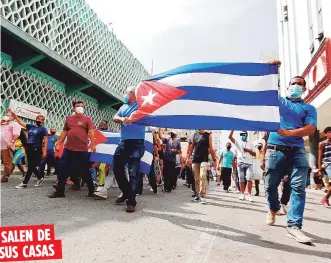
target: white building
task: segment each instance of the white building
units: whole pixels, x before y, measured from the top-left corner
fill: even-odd
[[[279,52],[281,62],[280,73],[281,95],[286,95],[286,88],[291,78],[297,75],[305,77],[307,84],[308,90],[305,95],[305,101],[315,106],[318,112],[318,130],[323,131],[325,127],[331,125],[331,26],[331,0],[278,0]]]
[[[331,0],[278,0],[278,14],[279,54],[282,64],[280,68],[280,84],[282,97],[286,95],[286,89],[291,78],[297,75],[303,76],[306,80],[308,89],[305,95],[305,102],[312,104],[317,108],[318,118],[318,132],[308,140],[306,140],[306,144],[310,146],[309,152],[311,156],[310,163],[313,167],[316,162],[317,148],[320,137],[324,136],[322,132],[326,126],[331,126]]]

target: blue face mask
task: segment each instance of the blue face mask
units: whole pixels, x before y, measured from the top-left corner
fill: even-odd
[[[301,97],[303,93],[303,87],[297,84],[296,84],[289,86],[288,91],[288,92],[290,96],[290,97],[295,99],[297,98],[301,98]]]
[[[247,136],[245,135],[246,136],[241,136],[241,140],[244,141],[248,140],[247,139]]]
[[[130,96],[126,95],[124,97],[124,103],[126,103],[126,105],[129,101],[129,97]]]

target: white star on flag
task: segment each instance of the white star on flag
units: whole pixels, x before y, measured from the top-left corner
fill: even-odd
[[[147,96],[141,96],[143,99],[144,100],[142,105],[143,107],[146,103],[150,103],[148,104],[153,105],[153,99],[157,94],[158,93],[153,93],[152,90],[150,90]]]

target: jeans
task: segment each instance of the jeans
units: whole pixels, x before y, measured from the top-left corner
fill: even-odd
[[[44,177],[45,167],[47,163],[47,175],[51,174],[50,173],[50,169],[55,166],[55,158],[54,154],[47,153],[47,157],[46,158],[42,158],[40,163],[39,170],[39,174]]]
[[[119,187],[123,193],[123,197],[127,199],[127,205],[136,206],[137,180],[140,167],[140,161],[145,152],[144,139],[131,139],[129,140],[125,140],[120,142],[115,151],[113,159],[113,170],[117,183]],[[129,176],[129,182],[125,173],[125,165],[128,164]]]
[[[171,192],[173,188],[174,184],[173,180],[174,180],[175,169],[176,163],[171,161],[166,161],[165,159],[164,164],[164,188],[166,192]]]
[[[89,164],[90,152],[84,152],[70,151],[66,149],[64,151],[60,161],[60,173],[58,177],[58,191],[63,194],[65,190],[65,185],[68,177],[78,179],[76,178],[82,177],[84,181],[86,181],[89,190],[89,194],[94,192],[94,186],[92,178],[89,172]],[[77,185],[77,181],[75,184]]]
[[[304,208],[305,207],[307,175],[309,167],[304,148],[295,148],[282,152],[268,149],[266,153],[266,168],[265,183],[266,193],[269,209],[273,211],[277,211],[280,209],[280,205],[278,197],[278,187],[284,174],[288,171],[290,191],[290,207],[287,216],[287,223],[288,227],[297,227],[301,229],[302,225]]]
[[[40,175],[38,170],[37,167],[38,166],[39,166],[42,153],[42,149],[40,145],[40,147],[36,147],[32,145],[28,145],[26,155],[27,153],[28,169],[26,175],[24,179],[23,184],[27,184],[29,181],[33,173],[36,175],[38,180],[42,178],[43,176]]]
[[[221,179],[223,182],[223,184],[224,190],[228,190],[231,184],[231,177],[232,169],[230,168],[222,167],[221,170]]]

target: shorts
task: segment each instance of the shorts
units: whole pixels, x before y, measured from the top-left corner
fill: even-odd
[[[253,179],[254,174],[253,171],[253,165],[251,164],[240,163],[238,164],[239,174],[239,182],[241,183],[245,183],[247,181],[252,181]]]
[[[25,156],[25,153],[21,150],[23,149],[20,149],[16,151],[12,159],[12,163],[15,165],[21,165],[23,160]]]

